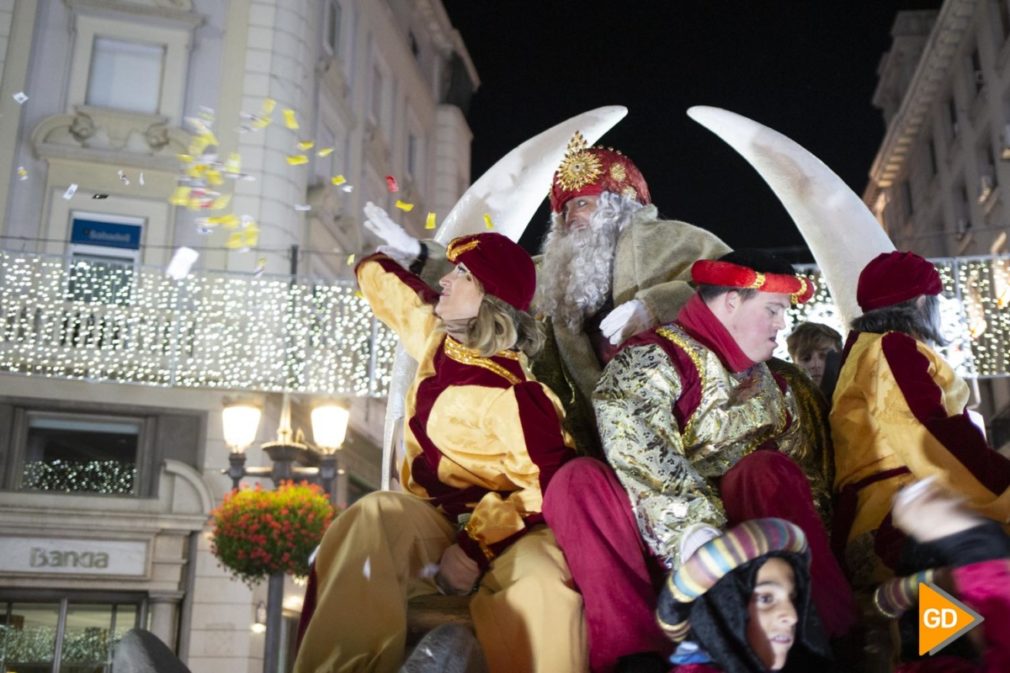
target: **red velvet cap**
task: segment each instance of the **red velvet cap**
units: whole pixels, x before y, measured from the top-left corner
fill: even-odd
[[[486,232],[454,238],[447,247],[446,257],[454,264],[463,264],[481,284],[485,292],[506,302],[521,311],[527,311],[534,295],[536,284],[536,273],[534,264],[529,254],[520,246],[505,236],[497,233]]]
[[[559,214],[566,202],[578,196],[597,195],[607,191],[631,197],[644,205],[651,202],[648,186],[641,172],[629,158],[613,148],[589,147],[580,132],[576,132],[569,144],[564,158],[554,175],[550,195],[551,211]]]
[[[894,305],[922,295],[937,295],[943,291],[942,281],[934,265],[920,256],[910,252],[893,252],[880,254],[868,263],[859,276],[857,287],[857,302],[864,312]]]
[[[816,289],[814,282],[803,276],[772,273],[761,273],[750,268],[729,262],[716,260],[699,260],[692,265],[692,281],[697,284],[753,289],[763,292],[790,295],[794,304],[804,303],[812,297]]]

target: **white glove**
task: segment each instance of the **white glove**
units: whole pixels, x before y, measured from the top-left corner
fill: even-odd
[[[611,344],[618,345],[631,336],[655,326],[655,320],[643,302],[637,299],[632,299],[616,307],[601,321],[600,326],[601,331]]]
[[[367,229],[386,243],[379,247],[378,251],[387,255],[405,267],[409,267],[421,253],[421,242],[407,232],[402,226],[393,221],[385,211],[371,202],[367,202],[364,208],[365,218],[364,224]]]

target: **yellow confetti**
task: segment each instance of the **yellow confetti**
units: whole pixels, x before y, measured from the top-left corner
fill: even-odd
[[[303,151],[307,151],[313,148],[315,144],[313,140],[307,140],[305,141],[301,141],[297,143],[297,147]]]
[[[297,130],[300,128],[297,120],[295,110],[286,107],[283,111],[284,118],[286,127],[291,130]]]
[[[342,175],[336,175],[331,178],[331,182],[334,186],[338,186],[342,185],[346,182],[346,178]]]
[[[347,266],[350,266],[354,264],[356,255],[352,253],[347,258]]]
[[[266,127],[270,125],[272,121],[270,116],[256,116],[252,123],[252,127],[256,129],[261,129]]]
[[[317,156],[323,158],[328,156],[334,152],[334,147],[325,147],[327,148],[322,148],[317,151]]]
[[[355,297],[361,299],[365,299],[363,294],[360,290],[356,290],[354,294]]]
[[[223,184],[223,179],[219,170],[214,169],[210,169],[206,171],[206,176],[208,183],[212,186],[218,186]]]
[[[171,205],[180,206],[186,206],[189,204],[191,188],[182,186],[177,186],[169,200]]]
[[[486,228],[490,230],[494,228],[492,220],[489,214],[485,213],[483,217]]]
[[[436,229],[436,213],[432,212],[428,212],[426,217],[425,226],[425,230],[432,230]]]
[[[299,155],[287,155],[287,163],[293,166],[298,165],[302,165],[308,163],[308,157],[303,154]]]
[[[271,98],[267,98],[263,100],[262,109],[263,113],[268,115],[272,113],[276,106],[276,100]]]
[[[28,171],[22,166],[18,166],[17,173],[20,180],[26,180],[28,177]]]
[[[193,162],[193,155],[181,153],[176,156],[181,163],[188,164]]]
[[[233,194],[223,194],[214,199],[210,207],[211,210],[221,210],[227,207],[230,203]]]
[[[239,218],[232,213],[223,215],[204,218],[205,223],[212,226],[222,225],[226,228],[231,229],[237,228],[239,224]]]
[[[224,172],[232,174],[237,174],[241,172],[241,158],[240,154],[236,152],[232,152],[229,156],[224,165]]]
[[[395,203],[395,207],[405,212],[409,212],[413,210],[415,204],[408,203],[398,199]]]
[[[230,249],[241,249],[253,247],[258,243],[258,230],[255,226],[240,230],[232,232],[227,239],[226,246]]]

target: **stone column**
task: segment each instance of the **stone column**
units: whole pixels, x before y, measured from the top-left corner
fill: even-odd
[[[181,593],[150,593],[149,598],[150,631],[155,635],[171,649],[176,652],[180,603],[182,598]]]

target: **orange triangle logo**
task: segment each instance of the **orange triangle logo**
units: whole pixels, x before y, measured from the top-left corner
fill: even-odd
[[[932,583],[919,583],[919,656],[929,653],[933,655],[950,643],[985,620],[979,614]]]

